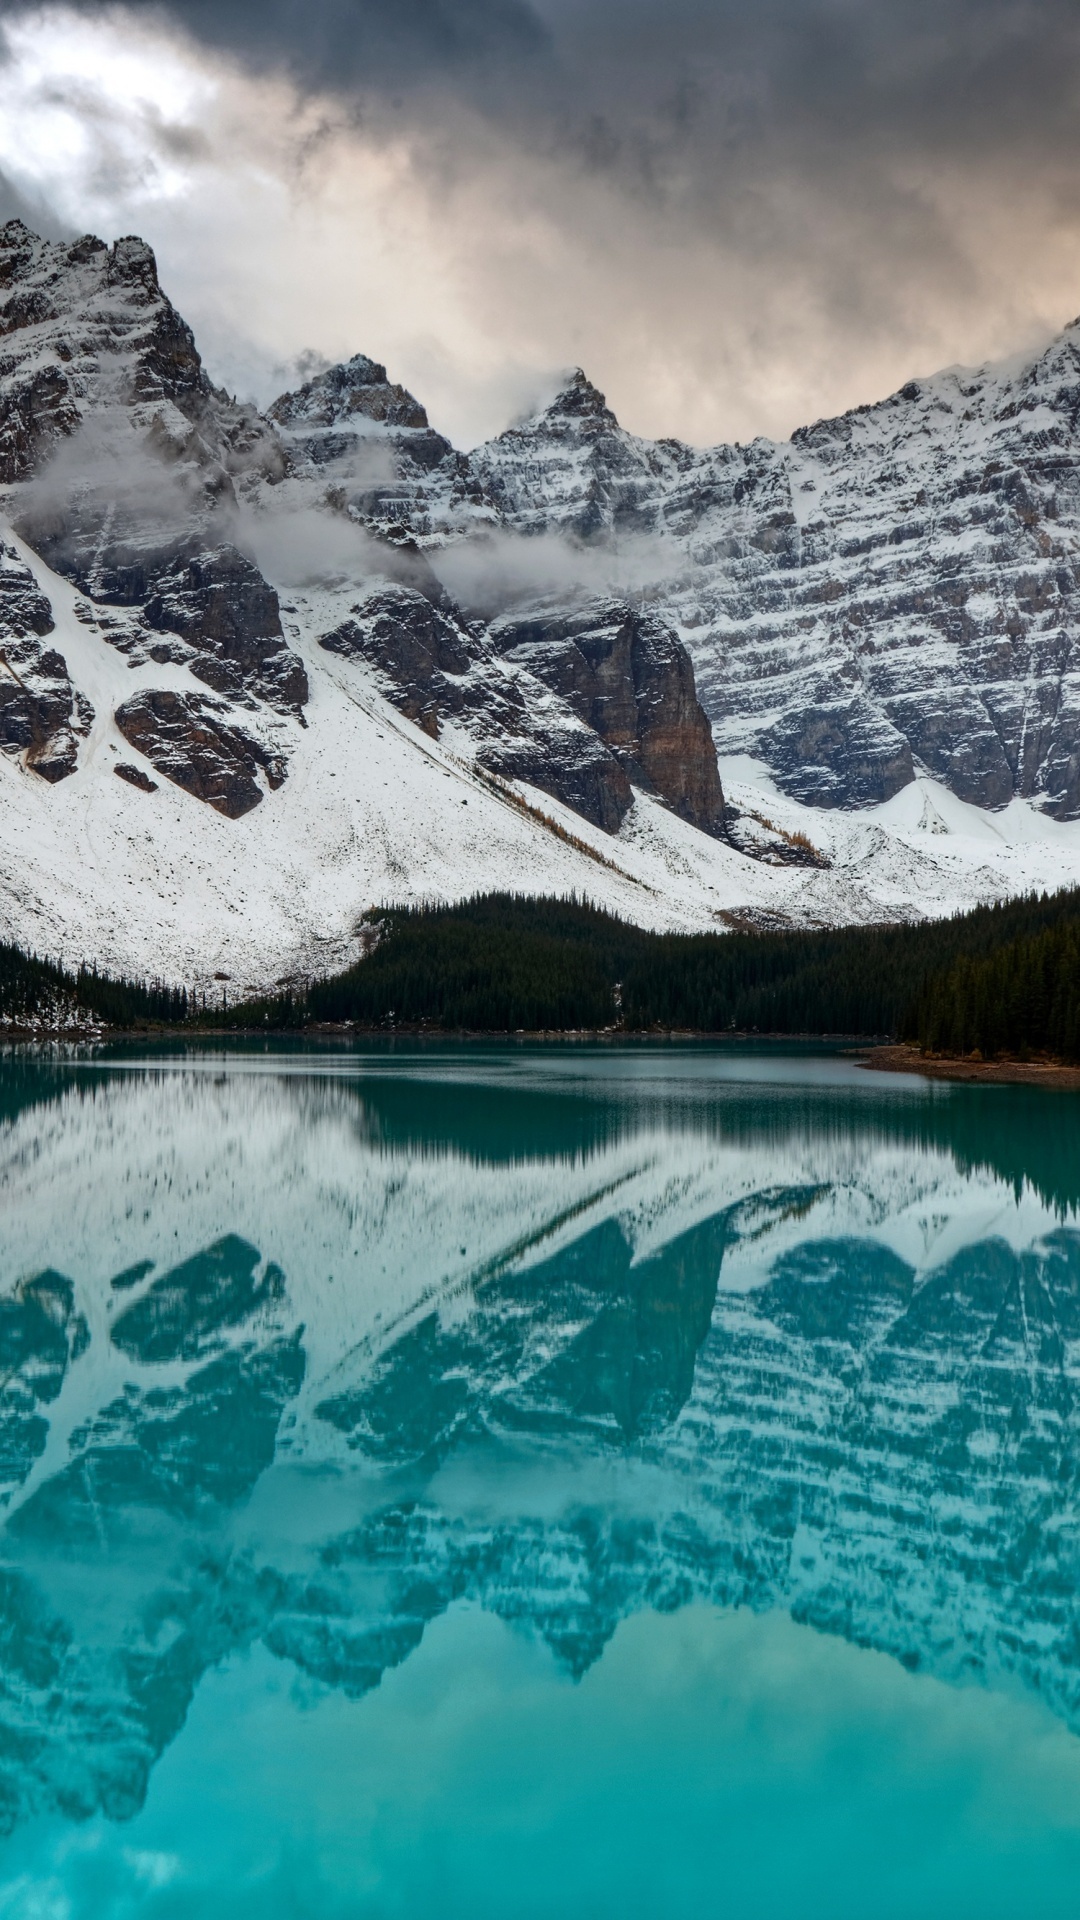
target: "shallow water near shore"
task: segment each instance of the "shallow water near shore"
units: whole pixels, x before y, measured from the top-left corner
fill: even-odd
[[[1038,1917],[1070,1909],[1080,1873],[1080,1095],[868,1073],[839,1051],[778,1046],[396,1043],[125,1047],[0,1060],[0,1916],[316,1916],[326,1920],[831,1916]]]

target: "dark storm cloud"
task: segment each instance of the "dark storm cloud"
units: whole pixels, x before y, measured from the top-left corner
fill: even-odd
[[[859,169],[894,172],[902,161],[1012,159],[1019,168],[1074,165],[1080,155],[1080,10],[1073,0],[547,0],[544,21],[553,51],[543,75],[533,73],[535,109],[550,116],[550,129],[576,144],[582,164],[621,174],[628,189],[690,202],[706,216],[732,189],[792,168],[804,168],[857,199],[871,184]]]
[[[172,18],[209,46],[240,56],[257,70],[279,66],[311,88],[343,92],[414,88],[436,76],[453,86],[468,85],[477,77],[512,74],[544,53],[547,37],[543,24],[524,0],[309,0],[180,0],[163,5],[157,0],[127,0],[132,11]],[[78,10],[89,13],[109,11],[96,0],[84,0]],[[25,10],[13,0],[0,0],[0,14]]]
[[[174,19],[206,46],[239,58],[255,71],[283,71],[308,92],[336,95],[371,133],[408,130],[417,162],[448,181],[514,155],[552,170],[546,201],[556,221],[573,223],[574,210],[554,184],[555,176],[604,182],[630,203],[670,221],[675,242],[714,241],[749,261],[806,256],[813,243],[822,248],[821,301],[876,311],[875,263],[888,245],[893,265],[934,281],[964,276],[963,245],[942,224],[924,173],[935,166],[1009,168],[1011,191],[1029,181],[1067,200],[1080,183],[1080,6],[1070,0],[125,0],[133,14]],[[14,0],[0,0],[0,15],[23,10]],[[87,12],[102,11],[95,0],[75,0]]]
[[[640,429],[701,439],[786,431],[803,419],[881,395],[916,372],[1029,347],[1080,310],[1080,5],[1077,0],[107,0],[47,0],[43,15],[100,15],[106,37],[133,16],[153,43],[163,22],[182,28],[218,75],[288,78],[293,87],[262,92],[282,126],[280,171],[298,208],[337,192],[339,250],[355,246],[348,208],[373,262],[367,281],[358,269],[361,319],[313,316],[311,342],[331,351],[367,319],[374,281],[384,316],[398,257],[410,259],[377,345],[383,359],[407,351],[417,379],[441,376],[422,335],[446,345],[445,396],[491,365],[491,396],[476,408],[477,430],[491,431],[505,392],[527,397],[539,376],[581,360]],[[139,165],[97,125],[92,187],[135,202]],[[154,156],[185,155],[204,129],[137,103]],[[86,126],[117,111],[114,96],[58,62],[50,86],[66,89]],[[383,154],[398,197],[385,216],[386,250],[372,249],[368,189]],[[228,171],[221,147],[255,145],[253,131],[220,135],[209,122],[207,164]],[[0,0],[0,20],[39,14],[23,0]]]
[[[349,97],[371,109],[431,112],[433,94],[468,106],[528,145],[560,145],[583,166],[614,172],[643,193],[723,187],[722,167],[765,167],[798,153],[829,168],[908,149],[917,154],[994,152],[1010,147],[1029,161],[1049,152],[1075,160],[1080,139],[1076,82],[1080,65],[1080,13],[1075,0],[530,0],[276,0],[127,0],[133,12],[174,18],[205,44],[238,56],[256,69],[284,68],[304,86]],[[700,169],[691,180],[669,178],[680,162]],[[0,0],[0,14],[25,11],[15,0]]]

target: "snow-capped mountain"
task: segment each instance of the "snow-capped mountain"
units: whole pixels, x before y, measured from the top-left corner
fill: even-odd
[[[747,919],[776,924],[914,917],[1080,876],[1080,752],[1070,625],[1073,335],[1023,371],[945,377],[778,445],[702,450],[627,435],[582,373],[536,418],[463,455],[432,428],[421,404],[363,353],[283,396],[262,416],[214,387],[142,241],[47,243],[15,220],[0,234],[0,931],[49,951],[201,982],[216,973],[248,983],[342,963],[356,952],[360,916],[380,901],[455,897],[489,887],[582,893],[646,925],[700,927]]]
[[[643,576],[652,602],[687,642],[721,753],[758,756],[785,792],[812,805],[858,807],[885,801],[923,771],[981,808],[1000,809],[1019,794],[1062,820],[1080,815],[1080,651],[1078,645],[1080,322],[1022,368],[951,372],[910,384],[886,401],[800,430],[787,442],[698,450],[673,441],[645,442],[623,431],[595,388],[579,372],[545,413],[477,451],[471,464],[507,522],[524,532],[562,530],[587,543],[642,542]]]

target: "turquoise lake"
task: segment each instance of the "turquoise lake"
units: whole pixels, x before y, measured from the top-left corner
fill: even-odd
[[[842,1053],[771,1047],[387,1045],[127,1048],[0,1059],[0,1916],[28,1920],[257,1915],[266,1920],[901,1920],[1040,1920],[1080,1909],[1080,1096],[1024,1088],[946,1085],[865,1071]]]

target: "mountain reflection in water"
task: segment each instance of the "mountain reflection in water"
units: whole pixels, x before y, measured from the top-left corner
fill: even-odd
[[[292,1049],[7,1063],[0,1070],[0,1203],[3,1207],[0,1420],[0,1818],[9,1832],[31,1815],[132,1817],[210,1668],[256,1646],[310,1681],[359,1699],[417,1648],[431,1622],[464,1600],[540,1638],[572,1676],[586,1673],[627,1616],[691,1604],[774,1610],[943,1679],[1034,1689],[1070,1727],[1080,1719],[1077,1390],[1080,1383],[1080,1104],[1026,1089],[937,1087],[861,1074],[842,1061],[708,1050],[445,1049],[310,1054]]]

